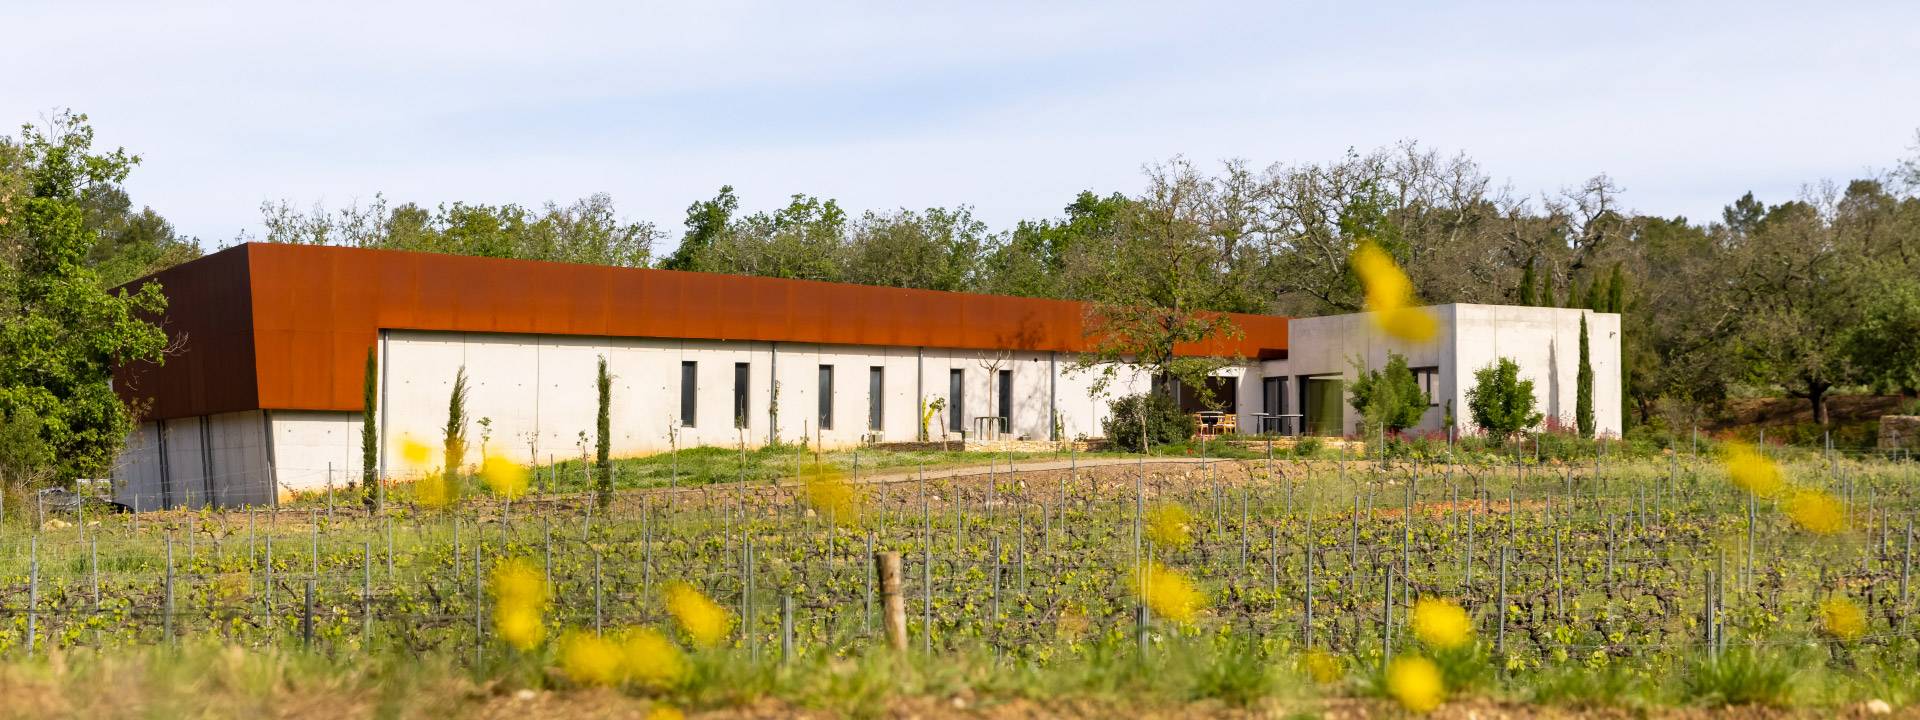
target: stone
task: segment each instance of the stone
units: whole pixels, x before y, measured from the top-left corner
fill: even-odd
[[[1920,450],[1920,415],[1885,415],[1880,418],[1878,438],[1878,448],[1882,450],[1904,449],[1913,450]]]

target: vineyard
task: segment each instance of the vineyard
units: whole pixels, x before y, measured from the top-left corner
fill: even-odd
[[[636,707],[678,712],[885,714],[930,697],[932,711],[980,711],[1017,700],[1071,715],[1070,700],[1128,698],[1169,713],[1391,713],[1484,704],[1642,710],[1743,704],[1825,715],[1920,702],[1920,642],[1914,637],[1913,526],[1919,472],[1912,462],[1793,451],[1736,450],[1711,456],[1680,450],[1653,457],[1565,461],[1507,457],[1199,459],[1153,458],[1094,467],[1008,464],[930,474],[896,467],[875,476],[804,467],[777,481],[623,490],[602,508],[589,493],[531,493],[514,500],[477,493],[429,508],[401,484],[377,514],[342,496],[259,510],[100,515],[47,512],[0,535],[0,655],[26,665],[220,646],[345,667],[409,657],[501,692],[573,693],[604,684]],[[887,647],[887,594],[874,557],[898,552],[906,650]]]

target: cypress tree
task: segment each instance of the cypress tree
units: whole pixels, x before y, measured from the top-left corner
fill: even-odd
[[[1573,308],[1577,307],[1577,301],[1580,296],[1579,283],[1577,278],[1570,275],[1568,288],[1562,307],[1567,308]]]
[[[1624,311],[1624,296],[1625,282],[1622,270],[1621,264],[1617,263],[1613,266],[1608,286],[1606,304],[1607,312],[1620,313]]]
[[[1546,272],[1540,273],[1540,289],[1537,296],[1538,300],[1537,305],[1545,307],[1554,307],[1556,297],[1553,290],[1554,276],[1553,270],[1549,267]]]
[[[1576,410],[1576,423],[1581,437],[1590,438],[1595,434],[1595,417],[1593,401],[1593,372],[1590,360],[1589,333],[1584,312],[1580,318],[1579,333]]]
[[[1517,304],[1521,306],[1533,306],[1537,305],[1535,293],[1536,275],[1533,262],[1530,260],[1525,266],[1518,290]]]
[[[610,460],[610,399],[611,379],[606,360],[603,355],[598,361],[597,386],[598,404],[596,426],[597,431],[596,456],[596,491],[598,504],[603,510],[611,504],[613,489]]]
[[[1605,292],[1605,280],[1596,279],[1588,288],[1585,299],[1584,308],[1594,312],[1604,312]]]
[[[361,440],[362,444],[362,477],[363,503],[369,511],[377,510],[379,499],[377,495],[381,483],[378,474],[378,436],[376,423],[377,397],[377,362],[374,349],[370,347],[367,352],[363,381],[363,410]]]

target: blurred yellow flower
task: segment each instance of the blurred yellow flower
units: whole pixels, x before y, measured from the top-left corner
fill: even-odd
[[[409,435],[403,435],[400,441],[401,445],[401,456],[405,465],[405,469],[410,472],[420,472],[426,470],[431,457],[431,448]]]
[[[1331,684],[1340,680],[1345,672],[1344,662],[1338,657],[1324,651],[1315,649],[1310,651],[1303,656],[1300,663],[1302,671],[1318,684]]]
[[[664,689],[676,686],[688,676],[689,665],[681,649],[661,633],[650,628],[635,628],[621,633],[619,640],[626,678],[652,689]]]
[[[416,501],[421,505],[432,508],[445,507],[453,503],[457,496],[457,488],[443,473],[433,472],[420,477],[414,484],[414,493]]]
[[[810,506],[823,517],[836,524],[848,526],[857,526],[861,515],[861,504],[857,489],[836,469],[825,469],[817,466],[802,478],[804,494]]]
[[[655,705],[646,716],[646,720],[684,720],[685,716],[683,712],[673,707],[662,705]]]
[[[503,641],[520,650],[530,650],[537,646],[545,637],[545,630],[539,610],[531,607],[515,606],[497,607],[494,617],[495,630]]]
[[[1819,615],[1823,631],[1834,638],[1844,641],[1852,641],[1864,635],[1867,627],[1867,619],[1862,609],[1847,597],[1841,596],[1833,596],[1822,601],[1819,607]]]
[[[1786,511],[1796,524],[1810,532],[1821,535],[1832,535],[1845,529],[1845,514],[1840,502],[1824,491],[1805,489],[1793,494],[1786,502]]]
[[[1206,603],[1206,598],[1193,582],[1180,572],[1150,561],[1142,565],[1135,579],[1135,590],[1154,615],[1182,624],[1188,624],[1195,620]]]
[[[726,640],[733,621],[729,612],[686,583],[674,583],[666,588],[667,607],[679,626],[695,644],[708,647],[716,646]]]
[[[561,638],[559,657],[562,671],[574,682],[583,685],[610,686],[618,683],[621,679],[622,655],[620,648],[611,641],[593,634],[574,631]]]
[[[1366,306],[1376,327],[1390,336],[1412,342],[1427,342],[1437,334],[1437,321],[1428,309],[1415,305],[1414,289],[1410,280],[1390,254],[1371,241],[1364,241],[1352,254],[1350,262],[1363,287]]]
[[[481,474],[484,482],[491,492],[499,496],[510,500],[519,498],[525,495],[529,484],[528,473],[525,468],[502,457],[489,455],[483,460]]]
[[[1421,642],[1438,649],[1451,649],[1464,646],[1471,641],[1473,627],[1471,619],[1465,610],[1450,601],[1437,598],[1423,598],[1416,603],[1412,613],[1411,620],[1414,631]]]
[[[1387,686],[1390,694],[1407,710],[1417,714],[1424,714],[1438,708],[1443,702],[1445,695],[1444,682],[1439,668],[1430,660],[1420,657],[1403,657],[1394,660],[1389,666],[1387,674]]]
[[[1770,497],[1779,492],[1784,486],[1783,476],[1774,461],[1745,443],[1731,442],[1726,445],[1722,460],[1731,481],[1737,486],[1759,496]]]
[[[495,565],[490,575],[491,587],[495,600],[494,620],[497,633],[504,641],[521,650],[530,650],[545,639],[542,616],[550,599],[543,575],[526,560],[511,557]]]
[[[1175,549],[1184,549],[1192,545],[1191,528],[1191,512],[1185,507],[1177,503],[1166,503],[1157,506],[1148,513],[1145,523],[1145,533],[1150,540],[1162,546]]]

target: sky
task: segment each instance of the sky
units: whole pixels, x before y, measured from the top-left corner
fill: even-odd
[[[734,185],[746,210],[777,208],[794,192],[834,198],[851,210],[967,205],[995,228],[1058,214],[1079,190],[1137,192],[1143,165],[1181,155],[1205,165],[1238,157],[1256,166],[1318,162],[1403,141],[1470,156],[1516,194],[1554,193],[1604,171],[1623,189],[1626,206],[1645,213],[1710,220],[1744,191],[1775,202],[1796,197],[1807,183],[1863,176],[1920,154],[1920,3],[1373,3],[733,2],[184,3],[0,0],[0,121],[9,130],[67,107],[90,115],[100,143],[140,154],[128,191],[210,247],[259,231],[263,201],[334,207],[367,200],[541,204],[607,192],[627,219],[656,222],[677,240],[687,204]]]

